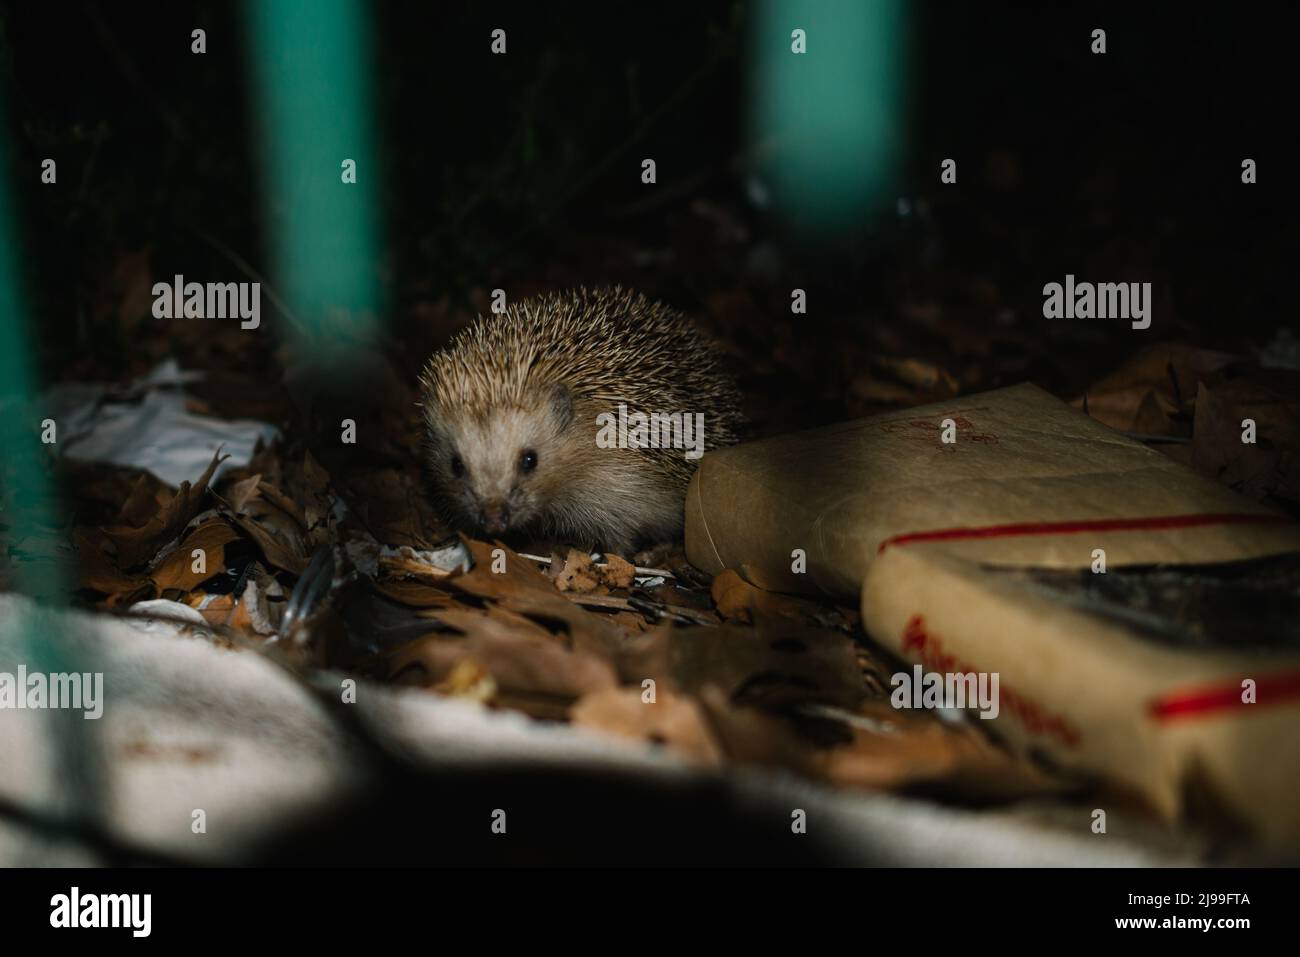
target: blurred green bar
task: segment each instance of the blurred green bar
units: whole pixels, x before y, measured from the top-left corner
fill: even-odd
[[[55,508],[49,497],[47,462],[39,440],[43,415],[34,401],[36,387],[35,354],[28,333],[29,314],[19,254],[18,213],[12,199],[8,142],[0,144],[0,409],[0,447],[3,451],[3,468],[0,472],[6,508],[0,515],[0,522],[7,530],[4,543],[11,555],[20,591],[50,600],[66,599],[66,571],[58,555],[43,550],[42,560],[17,560],[26,542],[50,537],[50,531],[58,526]],[[39,168],[26,172],[32,188],[39,188]],[[8,136],[7,116],[0,114],[0,135]]]
[[[761,0],[754,27],[753,130],[760,149],[759,171],[776,213],[795,226],[826,233],[861,226],[865,218],[892,202],[904,155],[906,126],[903,106],[909,38],[904,0]],[[805,32],[806,52],[794,53],[792,33],[797,29]]]
[[[73,579],[63,520],[52,494],[50,463],[39,439],[45,414],[39,403],[35,353],[29,333],[30,313],[23,276],[30,270],[20,257],[19,218],[12,188],[22,181],[41,189],[39,169],[32,166],[19,181],[11,180],[8,118],[0,107],[0,478],[0,542],[15,576],[8,589],[35,598],[38,603],[0,623],[0,671],[23,665],[32,673],[57,674],[101,671],[97,656],[72,643],[79,625],[60,608],[69,602]],[[45,789],[39,813],[74,830],[95,821],[102,792],[102,769],[96,741],[98,722],[83,720],[80,710],[50,709],[44,712],[51,758],[45,769]],[[32,858],[20,862],[28,866],[47,863],[35,834],[17,845]]]
[[[297,332],[305,338],[314,370],[327,374],[346,370],[351,348],[372,338],[380,315],[378,268],[378,170],[372,120],[370,26],[365,8],[358,0],[250,0],[245,9],[252,57],[254,109],[258,112],[259,148],[276,286],[303,327]],[[354,161],[356,183],[344,183],[344,161]],[[284,318],[274,315],[271,321],[282,325]]]

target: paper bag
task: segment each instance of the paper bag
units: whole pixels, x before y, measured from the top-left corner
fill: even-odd
[[[991,728],[1014,747],[1072,771],[1104,775],[1173,818],[1190,814],[1239,823],[1261,835],[1300,842],[1300,838],[1300,621],[1273,622],[1266,642],[1231,621],[1206,639],[1201,625],[1088,597],[1091,576],[1143,576],[1148,568],[1224,568],[1240,582],[1239,563],[1300,552],[1300,528],[1292,519],[1255,503],[1086,417],[1033,386],[1021,386],[712,452],[704,457],[686,496],[686,554],[695,565],[714,573],[729,567],[762,588],[860,598],[864,626],[872,637],[933,673],[998,672],[1001,703]]]

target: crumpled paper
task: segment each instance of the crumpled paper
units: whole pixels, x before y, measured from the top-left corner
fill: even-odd
[[[175,488],[202,472],[219,448],[226,457],[217,468],[214,481],[227,471],[248,464],[259,441],[268,443],[279,435],[279,429],[267,423],[248,419],[226,420],[190,413],[182,386],[203,377],[201,373],[181,371],[175,360],[170,358],[123,390],[114,390],[105,385],[67,384],[50,389],[41,400],[41,416],[55,420],[59,429],[53,451],[72,459],[145,469]]]

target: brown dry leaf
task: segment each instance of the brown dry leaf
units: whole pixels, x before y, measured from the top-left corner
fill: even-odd
[[[180,544],[167,555],[158,561],[149,573],[159,594],[173,589],[186,592],[225,569],[224,546],[240,537],[224,520],[213,519],[203,523],[186,535]],[[194,569],[196,559],[193,555],[194,550],[203,550],[203,571],[197,573]]]
[[[287,515],[271,511],[262,511],[254,518],[238,517],[234,523],[255,542],[269,563],[295,575],[302,575],[311,560],[307,553],[307,546]]]
[[[672,675],[671,657],[672,649],[671,644],[674,627],[670,622],[662,622],[640,632],[629,635],[620,647],[614,662],[622,683],[639,687],[646,678],[654,678],[661,690],[677,688]]]
[[[548,630],[525,616],[491,603],[481,609],[453,603],[439,610],[429,617],[472,638],[486,619],[490,619],[492,628],[502,627],[517,635],[546,639],[553,638]]]
[[[664,630],[629,642],[618,664],[623,679],[638,686],[646,676],[656,679],[658,694],[688,695],[701,709],[711,736],[729,761],[785,769],[826,781],[853,786],[893,788],[949,788],[985,796],[1036,793],[1060,787],[1036,770],[992,745],[977,731],[963,726],[950,727],[932,713],[895,711],[883,697],[873,697],[863,676],[859,649],[851,639],[837,631],[781,622],[751,628],[734,626]],[[633,734],[650,716],[631,712],[597,712],[587,723],[607,726]]]
[[[111,607],[138,596],[142,590],[150,588],[151,584],[147,576],[136,576],[123,574],[100,546],[91,541],[83,529],[75,529],[72,535],[72,542],[77,555],[79,587],[107,595],[107,604]]]
[[[610,621],[623,629],[629,634],[633,635],[649,631],[653,626],[641,615],[633,612],[621,611],[610,616]]]
[[[367,473],[348,475],[347,480],[349,505],[376,539],[384,544],[398,546],[406,545],[419,549],[429,549],[447,537],[447,530],[437,517],[417,474],[390,468]]]
[[[260,563],[254,563],[239,595],[222,596],[232,600],[224,605],[226,611],[220,620],[229,628],[249,635],[268,636],[277,633],[283,611],[285,595],[283,588],[266,570]],[[291,653],[307,656],[323,650],[293,648]],[[324,665],[324,661],[316,660],[315,664]]]
[[[245,594],[241,596],[237,602],[232,602],[231,613],[225,617],[224,623],[229,629],[247,634],[258,634],[254,615],[257,609],[255,604],[250,603],[250,596],[255,601],[255,597],[249,595],[248,588],[253,586],[253,582],[248,582],[246,588]]]
[[[467,658],[495,681],[497,692],[492,701],[500,706],[518,709],[536,717],[562,719],[573,702],[581,696],[617,685],[611,663],[586,652],[568,650],[548,636],[523,634],[506,623],[484,614],[471,635],[463,638],[435,635],[411,641],[382,656],[388,680],[433,688],[448,681],[458,665]]]
[[[870,694],[859,661],[859,649],[848,636],[837,630],[812,627],[795,622],[778,620],[753,627],[735,625],[679,627],[661,624],[648,633],[629,638],[621,648],[616,663],[623,682],[639,686],[647,677],[656,680],[659,689],[697,695],[710,686],[720,690],[732,704],[782,711],[807,703],[853,709]]]
[[[283,441],[277,438],[267,445],[259,436],[252,458],[246,466],[233,468],[225,473],[223,481],[230,486],[255,476],[265,479],[275,485],[283,481],[283,471],[281,466],[283,458]]]
[[[1203,386],[1197,396],[1191,460],[1195,469],[1257,500],[1276,494],[1295,500],[1300,497],[1300,403],[1259,382],[1238,378],[1209,387]],[[1246,418],[1255,423],[1255,442],[1243,442]]]
[[[1189,419],[1199,383],[1208,381],[1239,358],[1233,355],[1174,343],[1159,343],[1144,349],[1088,389],[1086,395],[1088,415],[1116,430],[1163,436],[1185,436],[1190,434]],[[1082,396],[1071,404],[1082,409],[1085,400]]]
[[[407,578],[437,583],[450,577],[454,573],[438,567],[420,559],[410,546],[400,546],[395,554],[381,554],[377,560],[381,576],[390,579],[398,579]]]
[[[150,473],[118,466],[61,458],[59,466],[68,490],[68,500],[75,509],[74,522],[79,525],[100,526],[112,522],[136,526],[144,524],[173,493],[169,487]],[[124,506],[134,495],[144,506],[145,514],[132,516],[139,520],[131,521],[122,518]],[[103,539],[97,532],[96,541]]]
[[[290,498],[274,485],[264,482],[259,485],[260,495],[266,500],[294,519],[298,526],[304,533],[307,529],[307,519],[300,505]]]
[[[1126,430],[1142,435],[1151,435],[1164,436],[1168,435],[1181,436],[1186,428],[1187,412],[1170,394],[1162,390],[1152,390],[1146,392],[1133,412],[1131,421]]]
[[[656,691],[656,701],[646,702],[640,688],[611,688],[585,695],[570,709],[570,720],[574,725],[600,730],[620,736],[664,745],[691,762],[707,766],[718,766],[722,761],[721,750],[710,729],[704,713],[698,704],[689,697]]]
[[[930,713],[900,713],[881,700],[858,708],[857,715],[868,719],[866,725],[847,725],[851,738],[840,746],[814,754],[810,772],[835,784],[859,787],[950,793],[968,798],[1003,799],[1063,791],[1065,784],[993,744],[973,726],[947,724]],[[890,726],[890,731],[875,731],[872,726]]]
[[[562,592],[568,591],[582,594],[594,591],[600,584],[590,556],[576,549],[570,549],[554,578],[555,587]]]
[[[635,578],[635,566],[620,556],[616,555],[607,555],[605,564],[596,568],[602,583],[611,588],[629,588],[633,585]]]
[[[867,695],[852,639],[837,631],[815,628],[792,622],[776,621],[753,628],[732,625],[679,628],[667,633],[669,674],[672,686],[692,694],[706,687],[718,687],[735,705],[750,705],[769,710],[787,710],[796,705],[812,702],[846,708],[856,707]]]
[[[819,753],[834,745],[848,740],[848,734],[842,731],[830,739],[812,739],[800,733],[789,718],[753,707],[735,705],[723,688],[706,684],[694,695],[729,762],[788,770],[811,777],[816,775]]]
[[[886,404],[911,405],[918,402],[915,389],[880,380],[868,373],[863,372],[853,377],[849,384],[849,392],[852,397],[867,402]]]
[[[759,621],[773,617],[798,618],[814,621],[825,609],[814,602],[762,589],[747,583],[734,569],[726,569],[714,578],[710,592],[719,614],[727,619],[745,622]]]
[[[844,709],[842,718],[802,716],[795,719],[733,704],[719,687],[704,687],[698,697],[729,760],[739,763],[780,768],[843,786],[928,793],[943,792],[986,799],[1009,798],[1065,791],[1066,785],[991,743],[973,727],[948,725],[931,713],[899,713],[883,701],[860,703],[856,709]]]
[[[726,619],[749,623],[752,619],[751,607],[758,599],[755,594],[759,590],[745,581],[733,569],[726,569],[715,577],[711,587],[710,593],[720,615]]]
[[[466,540],[475,564],[468,572],[448,579],[446,587],[482,598],[495,600],[506,608],[548,625],[555,623],[563,625],[574,648],[610,657],[616,653],[622,641],[622,632],[602,617],[582,609],[558,592],[552,583],[531,562],[500,543],[492,545],[474,540]],[[505,572],[493,573],[493,548],[503,548],[506,556]]]
[[[159,481],[150,481],[149,476],[140,476],[122,505],[117,518],[118,523],[137,528],[145,526],[155,517],[172,494],[169,488]]]
[[[383,596],[404,605],[416,608],[439,608],[451,605],[454,601],[453,597],[446,591],[424,581],[415,581],[407,579],[381,579],[372,581],[372,587]]]
[[[195,592],[190,595],[189,599],[186,603],[198,610],[208,624],[216,626],[224,625],[234,609],[235,605],[235,597],[229,594],[213,596],[203,608],[199,607],[208,596]]]
[[[934,364],[918,358],[899,358],[876,354],[871,358],[874,364],[891,375],[897,380],[936,399],[947,398],[957,395],[959,388],[957,380],[946,370]]]
[[[309,451],[305,453],[303,464],[303,480],[304,484],[303,509],[309,532],[327,528],[330,523],[333,512],[334,496],[332,490],[332,482],[328,472]]]
[[[290,515],[268,501],[259,498],[249,502],[247,514],[233,516],[232,521],[257,544],[270,564],[299,576],[310,562],[309,551],[301,525]]]
[[[259,484],[262,478],[261,474],[254,474],[248,478],[234,483],[229,486],[224,497],[234,512],[239,515],[245,511],[249,502],[257,495]]]
[[[119,567],[132,568],[153,558],[162,546],[177,537],[197,512],[210,480],[218,465],[225,457],[217,453],[196,483],[183,482],[176,493],[141,525],[118,524],[103,531],[117,548]],[[133,517],[145,513],[142,509],[138,511],[134,496],[127,504]],[[124,522],[128,510],[124,506]]]
[[[246,581],[244,589],[233,606],[233,613],[229,615],[225,623],[230,629],[249,635],[258,635],[265,636],[274,634],[276,630],[270,619],[265,596],[253,576]]]

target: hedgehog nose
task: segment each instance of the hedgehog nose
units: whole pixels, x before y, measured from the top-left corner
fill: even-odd
[[[496,535],[504,533],[508,529],[510,515],[508,507],[503,501],[484,503],[481,509],[481,516],[483,528],[486,533]]]

